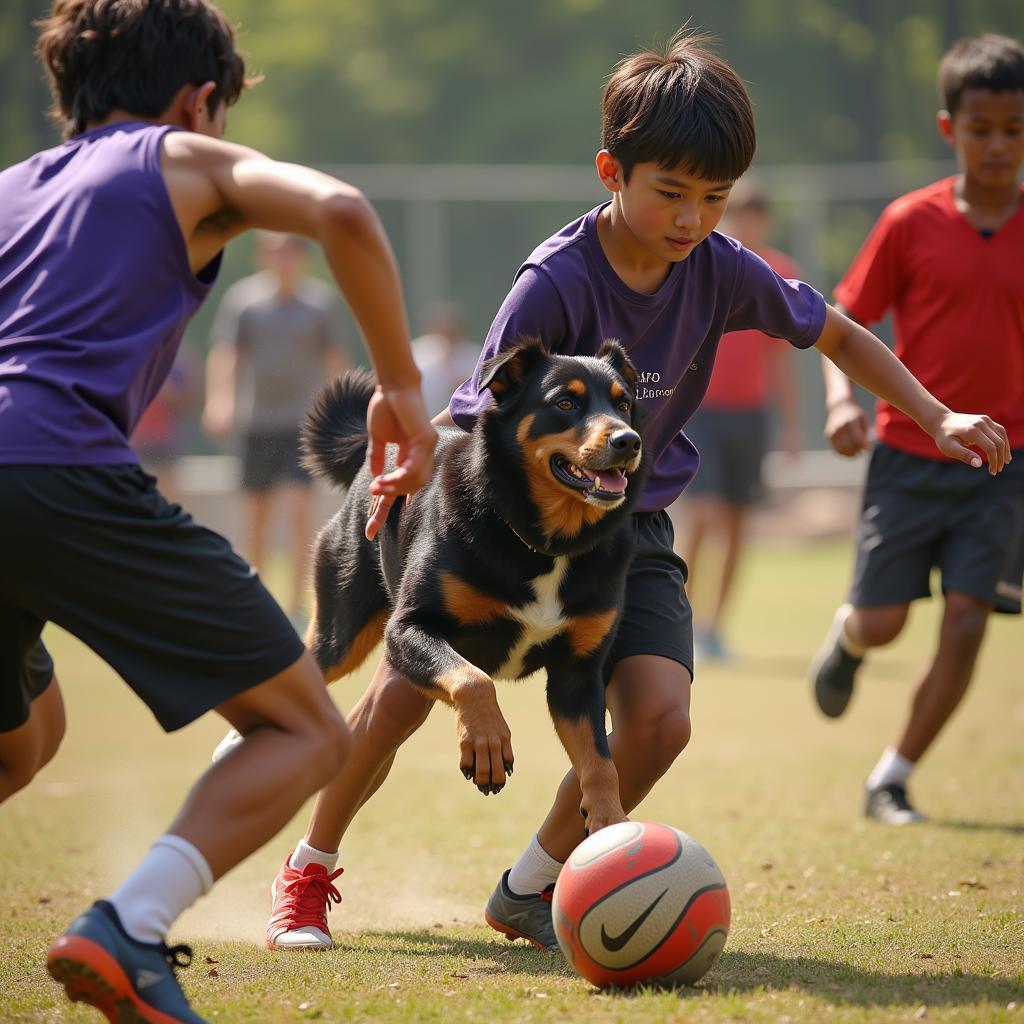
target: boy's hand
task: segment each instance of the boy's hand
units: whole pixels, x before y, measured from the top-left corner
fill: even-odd
[[[422,393],[418,386],[384,389],[378,386],[367,409],[368,457],[373,478],[369,488],[373,495],[385,498],[412,493],[426,484],[430,478],[433,466],[433,455],[437,440],[437,432],[428,418]],[[384,473],[386,443],[398,444],[397,466],[391,472]]]
[[[855,400],[845,399],[829,408],[823,434],[837,453],[851,458],[869,447],[869,424],[866,414]]]
[[[365,537],[372,541],[386,521],[395,500],[395,496],[377,495],[372,499],[368,520],[364,530]]]
[[[942,416],[937,427],[931,434],[939,450],[951,458],[978,468],[982,466],[983,460],[972,448],[980,449],[984,453],[991,475],[998,474],[1011,459],[1011,450],[1005,429],[985,414],[961,414],[949,412]]]

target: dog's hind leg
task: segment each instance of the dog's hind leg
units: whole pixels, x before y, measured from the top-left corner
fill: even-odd
[[[314,582],[315,598],[315,615],[307,637],[307,643],[327,681],[331,682],[355,670],[382,640],[386,623],[390,614],[390,605],[381,576],[375,548],[363,539],[350,545],[336,535],[324,536],[317,552]]]

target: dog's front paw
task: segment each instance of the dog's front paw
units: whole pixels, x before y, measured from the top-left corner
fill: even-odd
[[[513,771],[514,759],[509,728],[498,706],[492,683],[487,679],[487,684],[462,690],[456,698],[456,724],[460,753],[460,770],[466,779],[473,782],[484,796],[500,792]]]

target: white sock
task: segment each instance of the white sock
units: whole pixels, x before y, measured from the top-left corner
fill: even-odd
[[[535,833],[528,846],[509,871],[508,885],[512,892],[518,895],[526,895],[540,892],[547,886],[556,882],[563,864],[551,857],[541,845],[538,837]]]
[[[177,835],[167,834],[158,839],[135,870],[108,901],[114,906],[126,932],[139,942],[156,943],[164,941],[171,924],[202,895],[209,891],[213,884],[212,872],[204,857],[194,845]]]
[[[297,845],[289,860],[290,866],[300,872],[310,863],[320,864],[330,873],[335,870],[339,855],[337,851],[330,853],[319,850],[309,845],[302,839]]]
[[[886,785],[897,784],[904,786],[916,764],[903,756],[894,748],[889,746],[884,751],[876,765],[866,780],[866,784],[869,789],[876,789]]]
[[[839,625],[839,645],[851,656],[857,658],[863,658],[867,652],[867,648],[855,642],[850,635],[847,624],[850,616],[854,610],[853,605],[845,604],[838,609],[836,615],[836,621]]]

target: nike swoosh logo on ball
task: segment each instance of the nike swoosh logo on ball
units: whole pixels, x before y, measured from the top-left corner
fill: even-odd
[[[601,928],[601,939],[604,946],[609,952],[616,952],[622,949],[636,933],[667,892],[667,887],[652,902],[633,922],[633,923],[617,936],[609,936],[603,924]]]

